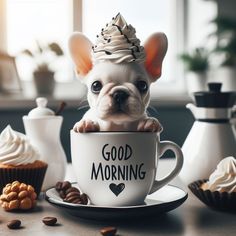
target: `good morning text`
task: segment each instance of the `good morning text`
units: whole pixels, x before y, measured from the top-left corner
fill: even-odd
[[[144,170],[144,163],[138,164],[125,164],[123,163],[131,158],[132,158],[133,151],[130,145],[127,144],[123,146],[115,147],[117,146],[112,146],[108,144],[105,144],[102,149],[101,153],[102,157],[105,161],[110,162],[105,165],[101,162],[97,163],[92,163],[91,180],[97,180],[98,178],[102,180],[135,180],[139,179],[141,180],[145,178],[146,173]],[[120,165],[119,162],[123,162]]]

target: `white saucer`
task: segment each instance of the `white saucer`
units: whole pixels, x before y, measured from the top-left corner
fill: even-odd
[[[178,187],[170,185],[167,185],[162,188],[156,192],[148,196],[145,201],[143,205],[132,206],[116,207],[112,207],[92,205],[87,205],[75,204],[64,202],[60,197],[54,187],[46,191],[46,200],[50,203],[62,210],[79,217],[89,219],[103,220],[106,219],[112,220],[117,219],[123,219],[140,217],[156,215],[173,210],[182,204],[187,198],[188,194],[183,190]],[[75,183],[73,186],[78,187]]]

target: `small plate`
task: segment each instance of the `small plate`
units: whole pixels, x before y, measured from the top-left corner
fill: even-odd
[[[111,220],[132,218],[143,217],[155,215],[170,211],[178,207],[187,199],[188,195],[186,192],[178,187],[170,185],[166,185],[156,192],[148,196],[145,201],[143,205],[132,206],[116,207],[112,207],[92,205],[87,205],[75,204],[64,202],[60,197],[54,187],[46,191],[46,200],[53,205],[64,211],[81,218],[97,220],[103,220],[107,219]],[[72,184],[73,186],[78,188],[77,184]]]

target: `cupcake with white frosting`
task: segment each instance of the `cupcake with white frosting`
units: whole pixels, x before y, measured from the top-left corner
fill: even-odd
[[[230,157],[224,158],[217,166],[215,171],[210,175],[209,180],[199,180],[192,183],[188,186],[193,193],[203,202],[207,205],[216,209],[225,210],[236,211],[236,159],[231,156]]]
[[[7,184],[17,180],[24,183],[32,185],[35,189],[37,194],[41,193],[40,192],[41,188],[47,168],[47,164],[39,160],[39,154],[31,144],[25,135],[21,133],[14,131],[9,124],[2,132],[0,135],[0,191]]]
[[[224,159],[218,164],[216,169],[210,176],[208,181],[200,187],[204,190],[209,190],[213,192],[217,191],[231,193],[236,192],[236,160],[235,158],[230,156]]]

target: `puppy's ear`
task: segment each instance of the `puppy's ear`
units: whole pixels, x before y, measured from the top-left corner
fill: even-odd
[[[163,33],[153,33],[147,40],[144,45],[146,56],[145,67],[150,76],[152,80],[152,82],[156,81],[161,75],[162,67],[162,63],[166,53],[168,45],[167,36]]]
[[[69,49],[73,60],[75,64],[77,73],[82,75],[85,76],[92,68],[91,52],[92,48],[92,44],[88,38],[84,35],[82,33],[76,32],[77,33],[73,33],[71,37],[69,39]]]

